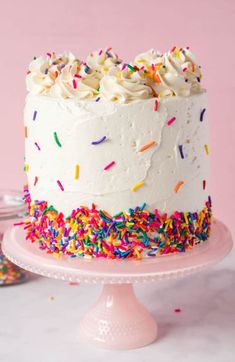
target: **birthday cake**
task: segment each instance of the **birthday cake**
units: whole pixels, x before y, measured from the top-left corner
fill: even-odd
[[[79,256],[88,258],[101,257],[115,259],[152,257],[164,254],[183,252],[208,239],[211,227],[211,202],[208,185],[208,140],[207,95],[201,84],[201,70],[189,48],[179,49],[175,47],[166,53],[150,50],[137,56],[131,63],[125,63],[109,48],[90,53],[85,62],[80,60],[71,53],[65,53],[59,56],[49,52],[45,57],[35,57],[29,67],[26,79],[28,93],[24,112],[25,138],[25,168],[29,185],[25,189],[25,199],[30,213],[24,223],[27,240],[38,243],[40,248],[55,255]]]

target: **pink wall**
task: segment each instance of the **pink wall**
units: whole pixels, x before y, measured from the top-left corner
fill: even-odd
[[[24,181],[23,168],[23,138],[22,115],[25,93],[25,72],[32,57],[50,51],[71,50],[82,58],[91,50],[112,45],[118,54],[127,60],[133,58],[136,53],[154,47],[165,50],[173,46],[190,46],[197,56],[204,72],[204,84],[209,92],[209,105],[211,140],[210,152],[211,158],[211,192],[214,202],[214,213],[229,225],[235,234],[235,224],[233,220],[235,209],[234,203],[235,189],[234,152],[235,118],[232,108],[235,102],[234,86],[235,53],[234,42],[235,0],[188,0],[168,1],[148,0],[142,1],[134,0],[122,1],[102,0],[96,1],[64,0],[50,1],[16,0],[1,2],[0,25],[1,54],[0,58],[1,80],[1,141],[0,146],[1,186],[21,188]]]

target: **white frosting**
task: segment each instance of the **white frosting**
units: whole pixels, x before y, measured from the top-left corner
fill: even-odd
[[[91,52],[88,56],[86,61],[89,67],[90,67],[96,71],[97,71],[100,77],[100,78],[105,74],[111,69],[122,62],[119,58],[118,55],[113,52],[112,48],[104,48],[106,49],[102,49],[95,51]]]
[[[205,151],[204,145],[208,143],[208,134],[207,112],[205,112],[203,122],[199,122],[202,109],[207,105],[206,92],[186,97],[163,97],[159,103],[158,111],[154,111],[154,98],[123,104],[111,102],[88,100],[62,99],[31,95],[27,96],[24,116],[28,137],[25,141],[26,148],[25,161],[28,166],[28,177],[29,189],[33,200],[46,200],[65,215],[70,214],[73,209],[83,205],[91,206],[93,202],[100,208],[112,213],[133,208],[146,202],[150,211],[157,208],[162,212],[170,213],[176,210],[183,211],[196,211],[203,208],[208,195],[208,156]],[[143,152],[138,150],[150,141],[157,141],[155,145]],[[143,180],[145,184],[135,191],[131,191],[132,186]],[[184,180],[184,184],[177,193],[173,189],[180,180]],[[98,140],[105,135],[107,139],[99,145],[92,145],[91,142]],[[74,177],[75,164],[79,164],[79,177],[77,181]],[[184,159],[180,157],[178,145],[183,145]],[[115,160],[115,165],[105,171],[103,167]],[[58,147],[54,139],[55,131],[62,146]],[[177,118],[170,126],[166,124],[173,117]],[[58,187],[57,180],[64,186],[64,192]],[[203,179],[207,182],[205,191],[202,186]],[[33,113],[37,111],[37,118],[33,121]],[[34,187],[35,176],[39,177],[38,182]],[[35,141],[40,146],[40,152],[35,145]]]

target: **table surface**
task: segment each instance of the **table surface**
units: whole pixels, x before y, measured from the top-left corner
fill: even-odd
[[[234,362],[235,340],[235,249],[221,263],[195,275],[172,281],[161,281],[156,283],[136,285],[135,290],[138,297],[148,308],[157,320],[159,327],[159,338],[155,343],[141,349],[126,351],[112,351],[97,349],[90,345],[83,345],[77,338],[77,330],[80,319],[97,298],[101,290],[101,285],[71,285],[65,282],[34,276],[27,283],[16,286],[0,288],[0,362],[72,362],[107,361],[138,362],[153,361],[170,362],[174,361],[201,362]],[[180,312],[176,313],[175,308],[181,308]]]

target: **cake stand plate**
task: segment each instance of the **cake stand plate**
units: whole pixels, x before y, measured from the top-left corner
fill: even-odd
[[[104,284],[103,290],[97,302],[82,319],[79,330],[79,338],[92,344],[111,349],[127,349],[141,347],[151,343],[157,338],[157,324],[145,307],[138,301],[134,293],[132,283],[150,282],[181,277],[195,273],[221,260],[231,251],[233,243],[230,232],[222,222],[213,219],[211,236],[207,241],[186,252],[173,255],[166,255],[138,260],[127,259],[123,260],[73,258],[63,256],[59,259],[38,249],[37,245],[33,245],[25,239],[25,230],[21,227],[15,227],[8,229],[4,236],[2,248],[8,259],[26,270],[48,277],[73,282],[98,283]]]

